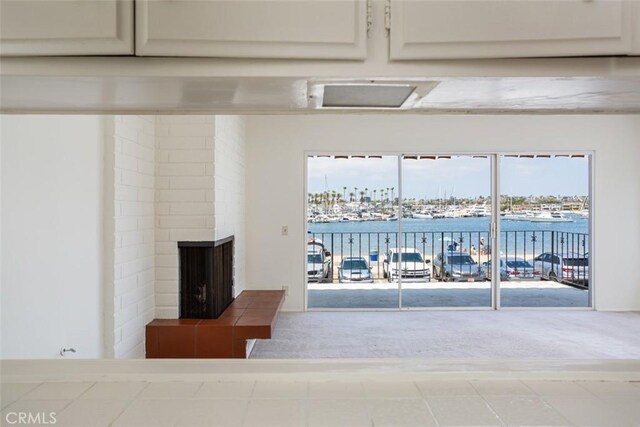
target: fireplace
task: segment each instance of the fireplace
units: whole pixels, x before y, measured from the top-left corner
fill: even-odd
[[[214,242],[178,242],[179,253],[180,307],[179,318],[184,319],[217,319],[233,300],[233,272],[234,236]]]

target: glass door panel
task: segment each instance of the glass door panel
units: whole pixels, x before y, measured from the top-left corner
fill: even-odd
[[[399,305],[399,290],[396,276],[398,261],[394,251],[399,247],[398,220],[398,156],[355,156],[337,155],[333,156],[310,156],[307,160],[307,305],[309,309],[397,309]]]
[[[491,156],[438,156],[404,155],[402,159],[402,188],[403,214],[401,224],[402,243],[406,256],[401,265],[402,308],[437,307],[491,307],[492,288],[487,271],[490,265],[491,183]]]
[[[500,306],[506,307],[590,307],[589,258],[589,184],[590,180],[589,155],[506,155],[500,157],[501,192],[500,223]]]

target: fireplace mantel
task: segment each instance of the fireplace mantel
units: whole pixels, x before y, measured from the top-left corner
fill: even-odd
[[[268,339],[272,337],[279,311],[285,299],[284,290],[265,290],[263,291],[243,291],[218,319],[155,319],[146,326],[146,358],[248,358],[247,341],[255,339]]]

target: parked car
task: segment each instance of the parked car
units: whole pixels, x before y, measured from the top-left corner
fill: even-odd
[[[588,286],[589,276],[589,260],[588,255],[570,252],[562,254],[546,252],[541,254],[534,258],[534,269],[540,271],[543,279],[553,280],[563,283],[580,284]]]
[[[342,259],[340,266],[338,268],[338,277],[340,283],[350,282],[373,283],[373,275],[370,267],[364,257],[347,257]]]
[[[307,243],[307,278],[308,282],[321,282],[330,279],[331,271],[331,253],[325,249],[321,239],[314,238],[309,240]]]
[[[402,248],[391,248],[385,254],[385,258],[383,262],[383,276],[391,282],[398,279],[400,275],[403,281],[418,281],[422,282],[431,280],[431,272],[429,266],[430,260],[425,260],[420,252],[413,248],[404,247]]]
[[[526,280],[530,281],[535,280],[540,280],[541,276],[541,272],[535,269],[533,264],[523,258],[517,257],[500,257],[500,281],[519,280]],[[486,261],[482,265],[488,279],[491,279],[491,261]]]
[[[444,281],[465,281],[469,282],[480,281],[484,281],[486,277],[484,270],[481,267],[469,254],[451,251],[444,253],[440,253],[436,256],[433,267],[433,271],[434,277]]]

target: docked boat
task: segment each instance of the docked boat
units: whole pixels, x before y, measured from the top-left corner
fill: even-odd
[[[330,219],[329,218],[327,215],[318,215],[314,217],[313,222],[316,223],[328,223]]]
[[[504,215],[501,218],[505,220],[516,221],[531,221],[532,218],[536,215],[532,212],[524,211],[520,213],[515,213],[511,212]]]
[[[468,211],[469,216],[474,217],[486,217],[491,215],[491,213],[489,209],[485,206],[484,205],[480,205],[480,206],[476,205],[469,208]]]
[[[529,221],[534,222],[573,222],[574,220],[570,218],[566,217],[560,212],[553,212],[543,211],[533,216]]]
[[[412,218],[419,219],[432,219],[435,217],[431,214],[423,211],[424,212],[416,212],[412,213]]]

